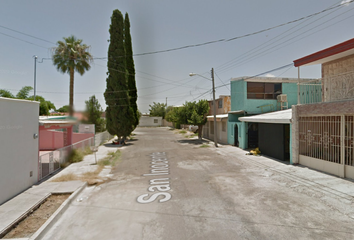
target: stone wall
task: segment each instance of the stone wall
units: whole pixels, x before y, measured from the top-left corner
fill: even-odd
[[[354,55],[353,55],[337,60],[322,64],[323,91],[323,100],[326,102],[337,101],[347,99],[354,99]]]

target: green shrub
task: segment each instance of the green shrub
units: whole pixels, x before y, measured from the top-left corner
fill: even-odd
[[[78,149],[73,149],[70,153],[68,158],[68,162],[72,163],[81,162],[83,159],[84,155],[82,151]]]

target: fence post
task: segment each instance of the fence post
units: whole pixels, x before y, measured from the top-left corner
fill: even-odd
[[[340,173],[340,177],[346,178],[345,177],[345,116],[343,115],[341,115],[341,121],[340,128],[341,126],[340,137],[340,159],[342,166],[341,172]]]

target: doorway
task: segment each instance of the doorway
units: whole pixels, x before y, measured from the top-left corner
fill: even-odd
[[[238,132],[238,126],[239,125],[235,124],[234,133],[234,143],[236,147],[239,147]]]
[[[248,126],[248,148],[254,148],[258,147],[258,123],[249,123]]]

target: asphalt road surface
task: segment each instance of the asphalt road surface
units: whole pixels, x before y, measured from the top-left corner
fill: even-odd
[[[188,139],[166,128],[137,128],[135,139],[122,149],[122,158],[112,173],[111,180],[98,186],[86,188],[79,196],[80,201],[74,201],[45,237],[45,239],[148,239],[155,240],[208,239],[212,240],[237,239],[354,239],[354,220],[353,201],[346,204],[324,195],[307,185],[280,175],[282,167],[294,167],[279,163],[276,170],[253,164],[245,160],[243,150],[224,151],[222,146],[218,149],[212,147],[202,149],[199,141]]]

